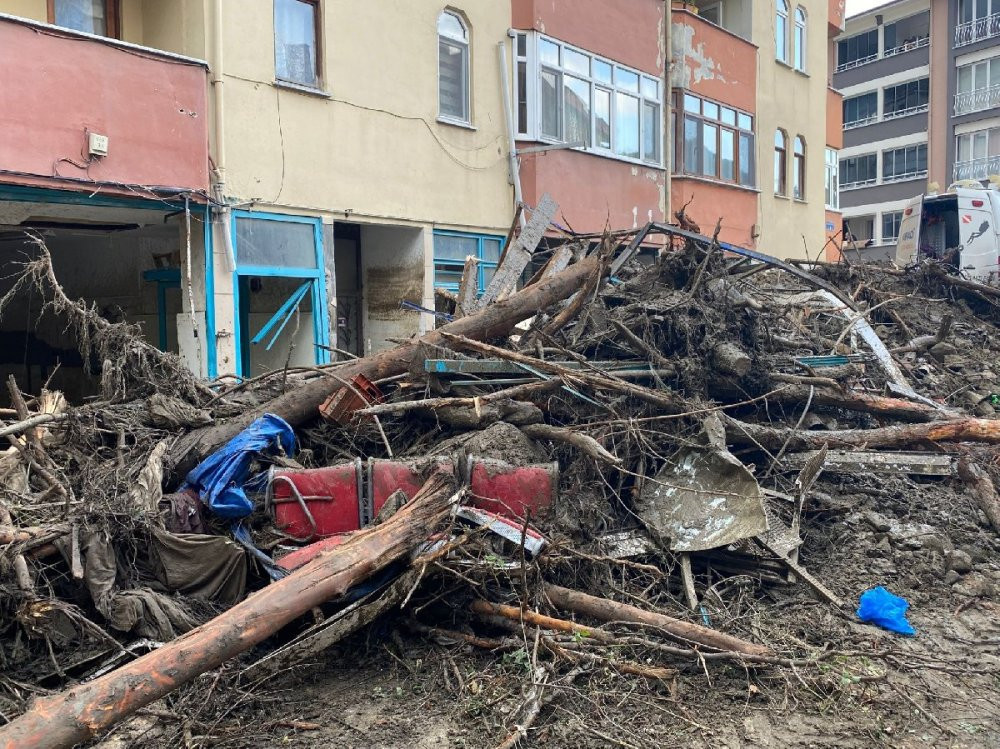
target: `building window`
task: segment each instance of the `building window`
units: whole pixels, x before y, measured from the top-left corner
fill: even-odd
[[[845,129],[871,124],[878,120],[878,95],[875,91],[861,95],[844,99],[842,104],[843,110],[843,124]]]
[[[119,9],[117,0],[48,0],[48,21],[54,25],[99,36],[118,37],[119,33],[118,24]]]
[[[874,29],[838,42],[837,72],[863,65],[878,58],[879,52],[878,29]]]
[[[843,222],[844,236],[845,241],[865,247],[871,247],[874,243],[874,216],[858,216],[847,219]]]
[[[774,194],[783,196],[787,194],[787,137],[783,130],[779,129],[775,131],[774,150]]]
[[[698,15],[702,18],[718,26],[723,26],[723,7],[722,2],[712,2],[698,6]]]
[[[456,13],[445,11],[438,17],[439,55],[439,113],[442,118],[454,120],[463,123],[470,123],[469,98],[469,54],[468,31],[464,22]]]
[[[788,17],[789,7],[786,0],[776,0],[775,39],[775,55],[777,61],[788,63]]]
[[[825,168],[824,172],[825,190],[825,205],[828,210],[839,210],[838,177],[838,161],[837,150],[830,148],[825,148]]]
[[[797,6],[795,12],[795,20],[793,36],[793,64],[796,70],[804,72],[806,68],[806,15],[804,10],[801,6]]]
[[[471,255],[479,260],[477,272],[477,293],[482,293],[494,275],[501,253],[503,238],[498,236],[472,234],[439,230],[435,230],[433,235],[434,239],[434,261],[435,271],[434,282],[435,286],[456,293],[460,286],[466,258]]]
[[[515,115],[518,136],[560,143],[574,143],[576,148],[659,165],[662,161],[661,147],[662,133],[661,83],[658,79],[538,34],[519,32],[515,34]]]
[[[905,180],[925,175],[927,171],[927,144],[922,144],[889,150],[882,152],[882,174],[884,182]]]
[[[920,13],[884,26],[883,36],[884,56],[887,57],[929,45],[929,12]]]
[[[876,183],[878,178],[877,169],[877,154],[868,154],[859,156],[842,159],[839,166],[839,185],[841,190],[859,187]]]
[[[882,231],[881,240],[883,244],[896,243],[898,238],[900,226],[903,214],[901,210],[893,212],[887,212],[882,214]]]
[[[960,46],[983,39],[989,38],[1000,34],[1000,2],[996,0],[959,0],[957,22],[955,30],[955,46]]]
[[[800,200],[805,200],[805,145],[802,136],[796,136],[793,142],[793,198]]]
[[[990,59],[959,67],[957,71],[957,90],[954,103],[955,116],[1000,106],[1000,57]]]
[[[683,111],[683,116],[675,121],[682,130],[674,132],[679,151],[675,155],[674,165],[675,172],[708,177],[749,187],[755,186],[753,117],[749,114],[710,100],[684,92],[675,99],[675,108]]]
[[[929,96],[929,78],[925,78],[888,87],[883,90],[883,118],[888,119],[904,116],[918,112],[924,111],[928,108]]]
[[[316,88],[320,84],[319,67],[319,15],[318,0],[274,0],[274,11],[275,76],[279,80]]]
[[[989,128],[956,136],[956,159],[954,167],[954,180],[974,179],[981,180],[995,174],[1000,174],[1000,128]]]

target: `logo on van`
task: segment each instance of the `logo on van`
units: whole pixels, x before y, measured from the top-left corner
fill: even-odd
[[[902,234],[902,241],[908,241],[914,239],[914,230],[912,229]]]

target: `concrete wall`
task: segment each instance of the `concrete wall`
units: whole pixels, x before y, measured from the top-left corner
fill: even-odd
[[[688,11],[673,10],[671,19],[671,86],[689,90],[711,99],[737,107],[751,113],[756,112],[756,71],[757,47],[744,39],[704,20]]]
[[[39,34],[35,28],[12,21],[0,21],[0,48],[4,57],[3,84],[0,88],[0,126],[5,134],[0,143],[0,162],[4,169],[30,174],[49,182],[55,177],[205,190],[208,186],[207,73],[201,66],[136,54],[114,46],[67,34]],[[87,161],[87,131],[109,136],[109,155]],[[23,182],[25,178],[0,175],[1,180]]]
[[[507,229],[512,216],[512,193],[507,181],[506,146],[496,42],[504,41],[511,20],[506,3],[471,3],[455,6],[467,15],[471,31],[472,129],[437,122],[437,18],[444,6],[439,2],[394,0],[374,3],[324,3],[322,21],[322,93],[309,93],[275,86],[272,3],[226,3],[223,22],[226,84],[226,140],[227,194],[234,198],[258,201],[258,210],[270,205],[303,212],[336,214],[338,218],[431,222],[457,228]]]
[[[775,6],[773,1],[756,4],[754,11],[754,37],[760,49],[757,112],[757,157],[760,194],[758,224],[761,230],[756,245],[764,251],[783,257],[801,257],[808,251],[814,258],[825,241],[824,152],[826,141],[826,112],[828,69],[828,2],[809,0],[800,3],[807,12],[806,74],[775,61]],[[790,145],[796,135],[802,135],[806,145],[805,199],[800,201],[773,195],[773,170],[774,136],[777,127],[788,133]],[[792,163],[789,146],[788,172],[790,192]]]
[[[602,56],[653,75],[662,75],[665,52],[663,3],[657,0],[510,0],[510,14],[513,28],[524,30],[533,29]],[[496,6],[501,7],[507,4],[499,1]]]
[[[433,309],[432,264],[429,232],[420,229],[386,226],[362,225],[360,239],[362,263],[363,303],[365,311],[364,350],[368,353],[392,346],[388,338],[407,338],[433,326],[431,321],[421,313],[400,309],[400,303],[405,300]]]
[[[756,241],[752,233],[757,217],[757,193],[735,185],[674,174],[671,179],[671,205],[676,209],[691,201],[684,213],[698,224],[704,234],[712,235],[717,221],[721,219],[720,240],[746,247],[753,247]]]

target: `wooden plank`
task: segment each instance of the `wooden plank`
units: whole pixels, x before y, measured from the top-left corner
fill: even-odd
[[[862,471],[916,475],[941,476],[951,476],[954,472],[952,456],[908,451],[895,451],[891,452],[831,450],[827,452],[823,470],[834,473],[850,473]],[[816,455],[816,451],[787,454],[781,460],[785,466],[795,468],[805,466],[809,460]]]
[[[472,302],[472,311],[480,310],[501,296],[514,290],[518,280],[555,214],[558,206],[546,192],[539,202],[522,232],[506,250],[499,266],[493,278],[481,297]]]
[[[455,320],[473,310],[478,289],[478,258],[470,255],[466,258],[456,302]]]

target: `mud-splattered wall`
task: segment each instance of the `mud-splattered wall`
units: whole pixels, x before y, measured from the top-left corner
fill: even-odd
[[[420,324],[419,313],[401,309],[400,304],[404,300],[424,305],[425,265],[424,233],[422,229],[393,226],[365,225],[361,228],[361,253],[363,272],[363,295],[365,312],[364,329],[364,349],[367,354],[393,346],[388,338],[406,338],[418,332]]]

